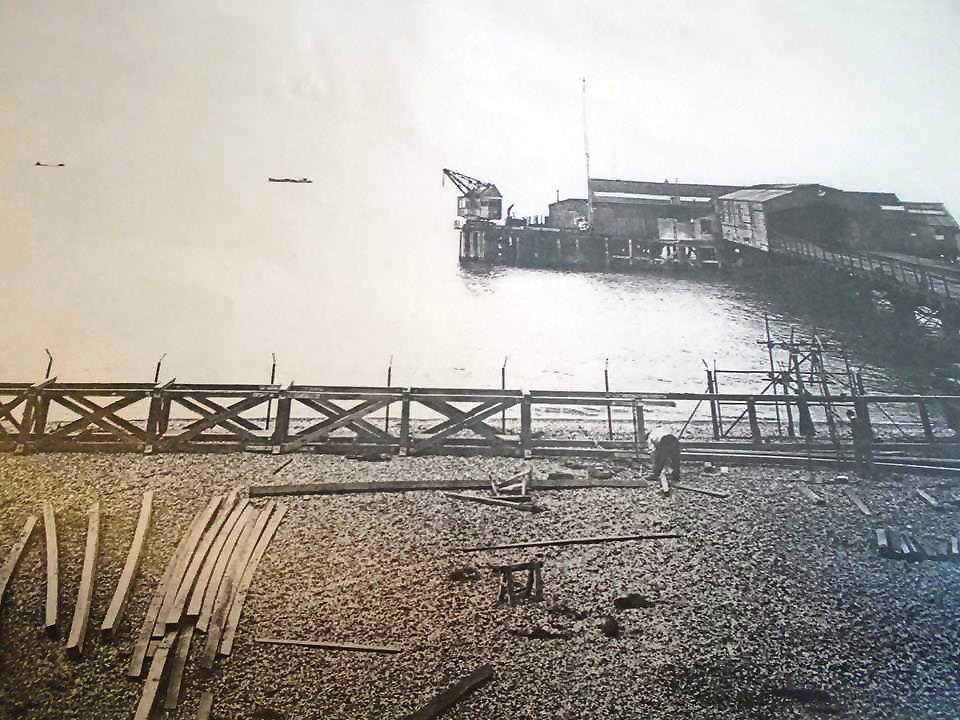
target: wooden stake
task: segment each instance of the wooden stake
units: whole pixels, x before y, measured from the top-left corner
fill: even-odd
[[[66,647],[67,655],[74,659],[79,659],[82,655],[84,642],[90,614],[96,576],[97,558],[99,547],[100,513],[100,507],[97,501],[88,512],[88,527],[86,543],[77,603]]]
[[[684,491],[702,494],[718,498],[727,498],[729,494],[708,489],[688,486],[678,484],[674,484],[673,488]]]
[[[55,515],[52,505],[48,502],[43,505],[47,567],[46,572],[45,627],[45,631],[48,637],[55,638],[59,636],[58,619],[59,589],[59,571],[58,548]]]
[[[669,481],[666,476],[661,475],[660,479],[660,483],[661,493],[664,495],[669,495],[671,491]]]
[[[122,573],[108,609],[100,628],[102,636],[107,639],[113,639],[120,625],[139,565],[150,524],[154,491],[149,489],[143,496],[138,521],[133,539],[130,546]]]
[[[402,652],[402,648],[393,646],[375,646],[325,641],[286,639],[263,637],[256,637],[255,642],[259,643],[306,647],[327,650],[385,654],[396,654]]]

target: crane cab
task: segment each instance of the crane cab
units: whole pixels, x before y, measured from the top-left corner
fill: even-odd
[[[492,220],[498,220],[502,218],[502,196],[495,185],[490,184],[477,190],[458,197],[458,216],[467,219]]]

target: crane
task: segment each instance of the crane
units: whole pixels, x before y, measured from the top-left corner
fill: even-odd
[[[502,212],[502,196],[495,184],[482,181],[459,172],[444,168],[443,172],[444,178],[449,178],[461,194],[458,200],[458,216],[471,220],[497,220],[501,218]]]

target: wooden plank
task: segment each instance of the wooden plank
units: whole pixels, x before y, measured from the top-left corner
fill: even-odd
[[[216,541],[208,553],[203,567],[195,583],[186,612],[187,617],[199,617],[202,609],[203,601],[218,561],[230,536],[237,524],[241,519],[250,501],[244,499],[233,508],[231,515],[221,529]]]
[[[174,647],[169,669],[163,707],[167,710],[175,710],[178,702],[190,646],[195,630],[195,622],[188,621],[185,626],[179,629],[179,633]]]
[[[863,515],[868,516],[872,514],[870,510],[864,502],[852,488],[845,488],[845,493],[851,502]]]
[[[177,636],[176,630],[166,633],[156,652],[151,663],[143,691],[135,712],[134,720],[149,720],[153,706],[159,690],[167,663],[169,654]]]
[[[195,720],[210,720],[212,715],[212,708],[214,696],[212,692],[205,692],[201,695]]]
[[[666,476],[661,475],[659,480],[660,484],[660,488],[661,494],[665,495],[669,495],[671,491],[670,487],[669,480]]]
[[[819,505],[823,505],[825,502],[823,498],[817,494],[804,483],[798,483],[797,488],[801,494],[815,504]]]
[[[405,720],[433,720],[493,678],[493,668],[489,665],[484,665],[446,690],[439,694],[420,710],[408,716]]]
[[[526,542],[500,545],[457,548],[458,552],[467,552],[488,551],[534,547],[563,546],[569,545],[596,544],[614,542],[667,539],[677,539],[683,537],[679,534],[667,533],[647,534],[612,536],[605,536],[574,538]]]
[[[196,550],[206,529],[225,496],[219,495],[212,498],[203,512],[200,522],[191,528],[184,550],[179,556],[173,571],[164,590],[164,599],[153,632],[153,637],[159,638],[164,637],[166,630],[166,619],[174,605],[179,589]]]
[[[135,577],[138,570],[151,520],[154,490],[147,490],[143,496],[140,511],[136,528],[119,581],[100,629],[103,637],[110,640],[114,639],[122,619]]]
[[[193,531],[202,521],[205,511],[199,511],[194,517],[190,525],[181,538],[174,552],[170,557],[146,612],[140,632],[134,648],[128,668],[128,678],[138,678],[142,676],[144,662],[149,651],[153,630],[160,612],[166,590],[180,557],[187,549],[189,539]]]
[[[918,488],[917,493],[925,502],[935,509],[942,509],[943,507],[940,501],[927,491],[922,489]]]
[[[37,516],[31,514],[28,518],[18,539],[9,552],[3,566],[0,569],[0,604],[2,604],[3,598],[7,587],[17,567],[24,552],[30,541],[34,529],[38,520]]]
[[[891,558],[893,554],[890,543],[890,539],[886,528],[877,528],[874,530],[876,538],[879,555],[884,558]]]
[[[726,493],[709,489],[676,484],[672,485],[676,489],[684,491],[702,494],[722,499],[728,497],[728,493]]]
[[[306,647],[328,650],[341,651],[351,651],[367,653],[394,654],[402,652],[402,648],[393,646],[381,646],[322,641],[256,637],[255,642],[259,643]]]
[[[385,492],[440,491],[471,490],[487,490],[491,487],[489,481],[451,479],[447,480],[378,481],[252,486],[247,490],[251,497],[325,495]],[[574,476],[566,479],[552,479],[540,478],[528,485],[528,489],[551,490],[605,488],[644,489],[649,488],[649,482],[615,477],[604,479]]]
[[[224,545],[205,591],[197,624],[197,628],[203,632],[207,632],[218,594],[232,557],[241,538],[256,516],[255,508],[247,507],[233,528]]]
[[[165,601],[166,614],[161,609],[161,617],[165,618],[167,629],[173,629],[179,625],[198,574],[204,564],[210,549],[216,541],[218,535],[232,513],[238,492],[234,489],[221,505],[218,513],[209,527],[205,530],[185,572],[175,596],[169,606]]]
[[[207,632],[206,643],[199,662],[201,668],[207,671],[212,670],[237,584],[240,580],[250,555],[273,509],[272,500],[260,513],[255,523],[247,525],[233,553],[217,594]]]
[[[79,659],[82,655],[91,609],[96,578],[97,558],[99,547],[100,519],[100,507],[98,501],[88,510],[88,529],[77,602],[66,646],[66,652],[72,659]]]
[[[234,598],[230,608],[220,650],[220,654],[227,656],[231,653],[246,599],[258,566],[288,508],[283,505],[277,505],[266,526],[257,541],[237,586]]]
[[[46,502],[43,509],[44,519],[46,554],[46,583],[45,616],[44,628],[48,637],[55,638],[59,636],[58,619],[59,591],[59,560],[55,514],[51,504]]]
[[[506,500],[502,499],[448,492],[442,492],[443,496],[453,499],[468,501],[483,504],[501,507],[507,507],[522,511],[533,512],[541,508],[531,502],[526,503]]]

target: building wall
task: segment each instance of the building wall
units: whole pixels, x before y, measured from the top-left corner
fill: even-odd
[[[720,199],[718,203],[719,207],[719,216],[722,236],[725,241],[738,245],[750,247],[765,252],[769,251],[769,241],[767,233],[767,222],[763,204],[759,202]]]

